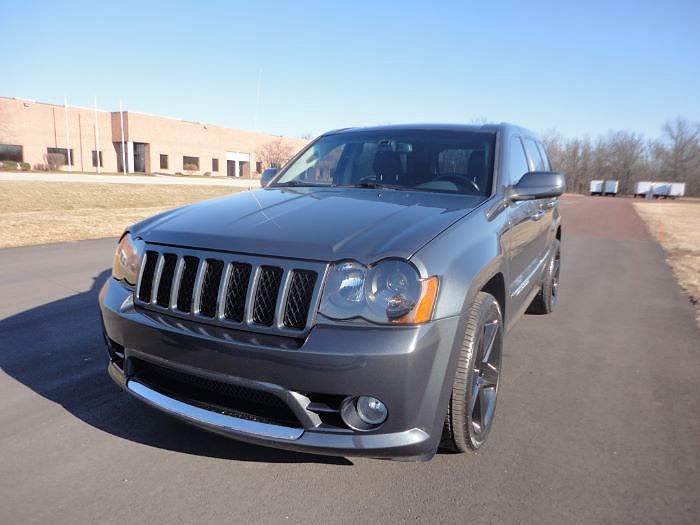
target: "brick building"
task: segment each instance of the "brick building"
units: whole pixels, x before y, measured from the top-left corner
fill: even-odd
[[[71,106],[64,106],[13,98],[0,97],[0,160],[10,160],[29,163],[32,168],[50,166],[63,170],[94,172],[98,171],[109,172],[176,173],[242,176],[258,173],[266,167],[255,152],[267,143],[281,141],[292,152],[296,152],[306,144],[306,140],[290,138],[126,111],[109,112]],[[124,153],[122,154],[122,115]]]

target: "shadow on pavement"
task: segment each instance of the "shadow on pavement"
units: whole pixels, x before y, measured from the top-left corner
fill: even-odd
[[[40,306],[0,320],[0,368],[7,374],[43,397],[61,405],[71,414],[92,426],[109,434],[142,444],[183,453],[233,460],[280,463],[300,463],[307,462],[352,465],[350,461],[341,457],[331,457],[298,453],[253,445],[228,439],[202,431],[163,414],[132,398],[113,383],[106,372],[107,356],[102,337],[97,303],[99,289],[111,273],[108,269],[96,276],[90,290]]]

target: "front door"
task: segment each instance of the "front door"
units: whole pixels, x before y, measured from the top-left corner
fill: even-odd
[[[236,175],[236,161],[232,160],[227,160],[227,176],[231,177],[235,177]]]
[[[134,166],[134,172],[140,172],[145,173],[146,169],[146,144],[134,142],[133,150]]]

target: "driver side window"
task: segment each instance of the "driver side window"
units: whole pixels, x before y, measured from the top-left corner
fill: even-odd
[[[511,141],[507,168],[508,170],[508,184],[513,185],[517,184],[522,176],[529,171],[527,159],[521,140],[518,136],[512,136]]]

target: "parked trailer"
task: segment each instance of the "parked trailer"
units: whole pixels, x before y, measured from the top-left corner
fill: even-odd
[[[602,195],[604,186],[604,181],[602,180],[592,180],[590,184],[590,195]]]
[[[606,180],[604,184],[604,196],[616,196],[619,186],[619,180]]]
[[[670,193],[671,183],[662,182],[656,183],[656,181],[653,185],[653,197],[657,199],[661,198],[665,198],[664,199],[668,197]]]
[[[645,198],[652,190],[653,182],[646,181],[644,182],[639,182],[635,183],[634,192],[634,197],[640,197]]]
[[[685,183],[671,183],[670,186],[669,197],[676,198],[683,197],[685,192]]]

